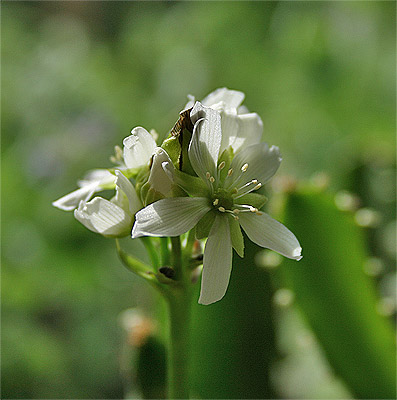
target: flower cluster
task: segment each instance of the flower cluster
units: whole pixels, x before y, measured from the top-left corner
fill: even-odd
[[[200,102],[191,97],[181,114],[181,122],[161,147],[157,147],[152,135],[143,128],[135,128],[130,136],[123,140],[124,150],[117,148],[115,160],[120,164],[113,170],[95,170],[79,183],[79,189],[54,202],[55,206],[65,210],[75,209],[75,217],[89,229],[105,236],[115,237],[128,235],[132,227],[132,238],[144,236],[172,237],[181,235],[193,229],[198,240],[207,238],[204,252],[201,288],[199,303],[209,304],[219,300],[224,296],[229,282],[232,262],[232,248],[240,257],[244,255],[243,229],[250,240],[263,247],[271,249],[289,258],[299,260],[301,256],[301,248],[297,239],[286,227],[260,210],[267,198],[257,192],[276,172],[281,162],[280,149],[262,142],[262,121],[256,113],[250,113],[242,104],[244,93],[223,88],[215,91]],[[97,196],[90,200],[94,193],[107,188],[116,188],[116,195],[110,201]]]

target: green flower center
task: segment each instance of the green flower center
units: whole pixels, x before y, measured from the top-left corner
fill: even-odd
[[[222,209],[226,210],[230,210],[233,208],[234,202],[230,192],[222,188],[218,188],[214,193],[212,196],[212,203],[215,208],[221,211]]]

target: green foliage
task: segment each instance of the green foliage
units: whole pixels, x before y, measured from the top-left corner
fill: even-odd
[[[396,359],[395,336],[390,322],[377,313],[377,297],[374,284],[364,273],[363,268],[367,255],[363,233],[353,220],[353,216],[338,210],[329,194],[309,189],[291,193],[287,195],[285,210],[285,222],[300,239],[304,251],[302,260],[297,264],[288,260],[283,263],[283,272],[296,296],[297,303],[317,336],[335,372],[341,376],[358,398],[381,399],[395,398]]]
[[[208,306],[193,304],[193,317],[192,340],[193,351],[192,374],[192,388],[191,392],[193,397],[226,399],[237,398],[274,398],[275,395],[270,384],[270,373],[271,365],[275,358],[276,352],[272,300],[272,290],[269,273],[255,265],[255,257],[260,248],[245,238],[245,259],[233,254],[233,266],[230,284],[226,296],[220,301]]]

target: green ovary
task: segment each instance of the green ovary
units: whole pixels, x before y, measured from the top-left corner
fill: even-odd
[[[212,202],[213,206],[217,209],[219,209],[219,207],[223,207],[226,210],[232,210],[234,203],[233,199],[229,191],[220,188],[216,190],[212,196]]]

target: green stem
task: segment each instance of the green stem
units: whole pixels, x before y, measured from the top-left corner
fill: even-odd
[[[186,245],[184,251],[184,255],[187,260],[190,260],[192,256],[193,248],[194,244],[196,240],[195,229],[191,229],[193,230],[189,231]]]
[[[172,251],[172,265],[176,272],[176,277],[178,284],[168,299],[169,319],[170,323],[169,340],[168,365],[168,399],[189,399],[190,378],[189,373],[190,345],[190,327],[191,301],[193,289],[190,278],[191,274],[188,267],[183,261],[180,237],[171,237]]]
[[[176,237],[171,237],[172,251],[171,256],[172,262],[172,266],[175,270],[175,279],[178,280],[184,280],[184,272],[182,268],[182,257],[181,244],[180,237],[178,236]]]
[[[143,243],[149,255],[152,264],[155,270],[157,270],[160,266],[160,261],[157,252],[157,250],[154,245],[151,237],[142,237],[141,240]]]
[[[167,298],[169,295],[169,290],[167,286],[161,285],[153,271],[151,267],[127,253],[122,249],[120,243],[118,239],[115,240],[118,254],[124,266],[130,271],[143,278],[152,286],[158,290]]]
[[[161,237],[160,240],[160,246],[161,262],[161,266],[169,266],[170,262],[170,252],[168,246],[168,237]]]
[[[169,308],[170,334],[168,358],[168,399],[189,399],[190,377],[189,365],[190,353],[190,325],[191,303],[191,293],[188,287],[185,287],[168,301]]]
[[[190,328],[191,302],[193,291],[193,286],[191,282],[191,272],[187,263],[190,257],[187,257],[187,251],[191,252],[194,241],[192,240],[193,236],[189,235],[190,239],[183,253],[182,252],[180,237],[171,237],[172,250],[170,255],[169,252],[167,241],[160,242],[162,262],[164,259],[171,260],[171,265],[175,270],[175,277],[172,285],[164,285],[157,279],[155,274],[151,268],[134,257],[126,253],[121,249],[119,241],[116,238],[116,244],[119,255],[124,265],[138,275],[146,279],[148,282],[162,293],[168,304],[169,320],[168,378],[168,399],[189,399],[190,377],[189,367],[190,351]],[[156,270],[159,266],[159,260],[156,251],[150,238],[144,238],[144,243]],[[168,255],[164,254],[167,249]]]

